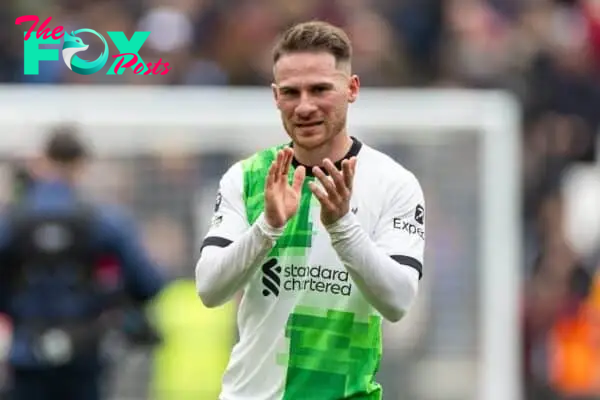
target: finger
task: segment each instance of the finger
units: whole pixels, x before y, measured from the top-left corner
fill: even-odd
[[[345,184],[348,189],[351,190],[352,186],[352,172],[351,168],[352,168],[350,160],[344,160],[342,163],[342,170]]]
[[[311,191],[321,204],[321,207],[329,211],[334,211],[336,208],[327,195],[314,181],[309,182],[309,187]]]
[[[348,164],[349,164],[346,181],[349,189],[352,190],[353,186],[353,182],[355,174],[356,169],[357,157],[353,157],[349,160]]]
[[[295,192],[300,193],[305,179],[306,173],[305,167],[304,166],[300,166],[298,167],[297,167],[294,173],[293,182],[292,186]]]
[[[332,179],[327,176],[319,167],[314,167],[313,172],[314,176],[320,181],[327,194],[331,202],[338,203],[341,199],[340,194],[338,193],[334,183]]]
[[[286,147],[282,150],[286,153],[285,154],[291,157],[293,157],[294,153],[293,148],[289,147]]]
[[[281,151],[280,150],[277,154],[276,158],[273,162],[274,168],[274,183],[277,183],[281,174],[282,162],[283,156],[283,152]]]
[[[287,177],[288,175],[292,159],[292,154],[293,154],[289,148],[285,148],[283,151],[282,162],[282,167],[280,172],[282,176],[283,176]]]
[[[325,159],[323,163],[325,168],[329,175],[333,180],[336,190],[341,197],[345,198],[349,195],[349,191],[345,182],[343,174],[337,169],[333,162],[329,159]]]
[[[269,168],[266,180],[266,188],[269,188],[273,186],[275,182],[277,173],[277,160],[275,159],[271,164]]]

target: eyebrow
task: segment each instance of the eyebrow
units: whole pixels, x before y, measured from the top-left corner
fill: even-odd
[[[278,84],[278,89],[281,91],[290,91],[297,90],[297,87],[287,85],[285,86],[279,86]]]
[[[317,82],[319,83],[314,83],[307,86],[310,88],[317,88],[321,87],[326,88],[333,88],[334,84],[330,82]],[[282,91],[298,91],[299,87],[298,86],[288,85],[284,85],[282,86],[278,86],[279,90]]]

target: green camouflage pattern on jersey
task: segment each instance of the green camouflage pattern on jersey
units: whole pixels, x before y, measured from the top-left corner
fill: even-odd
[[[319,308],[302,305],[301,297],[289,317],[285,329],[285,335],[289,342],[289,353],[278,354],[277,363],[287,369],[283,400],[341,400],[345,399],[382,400],[381,386],[374,381],[374,376],[378,368],[382,353],[381,326],[381,317],[373,315],[361,321],[352,310],[340,310],[328,309],[326,301],[323,308]],[[293,258],[296,263],[300,259],[306,263],[307,252],[311,248],[314,227],[311,217],[311,206],[318,205],[307,183],[314,178],[308,176],[304,183],[298,212],[288,223],[282,235],[267,258],[276,257],[281,260]],[[286,145],[281,145],[260,152],[242,162],[244,174],[244,185],[243,196],[249,223],[253,224],[264,210],[264,196],[266,179],[269,169],[279,150],[283,149]],[[291,184],[295,170],[292,166],[288,177]]]

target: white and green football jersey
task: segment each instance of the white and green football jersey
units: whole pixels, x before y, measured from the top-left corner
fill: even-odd
[[[257,267],[256,273],[245,287],[238,313],[239,341],[234,348],[223,379],[221,400],[308,400],[381,399],[382,391],[374,379],[382,353],[382,317],[365,299],[352,280],[333,248],[328,234],[320,223],[320,205],[306,184],[313,179],[308,168],[298,213],[291,219],[270,253]],[[347,157],[358,156],[351,205],[352,210],[371,239],[386,253],[398,262],[398,268],[415,268],[421,276],[424,247],[424,200],[420,185],[414,175],[389,157],[354,139],[354,143]],[[231,243],[251,226],[264,210],[264,189],[267,172],[282,145],[258,153],[233,165],[221,179],[213,223],[204,241],[215,245]],[[293,176],[294,163],[289,176]]]

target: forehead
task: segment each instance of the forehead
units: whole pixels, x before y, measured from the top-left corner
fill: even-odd
[[[324,82],[331,82],[344,76],[344,72],[336,66],[336,61],[334,56],[326,52],[312,53],[309,52],[305,53],[294,53],[283,55],[274,66],[274,77],[277,84],[281,86],[298,86],[307,85]]]

